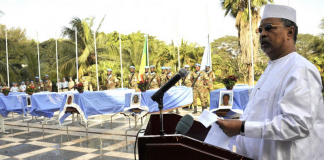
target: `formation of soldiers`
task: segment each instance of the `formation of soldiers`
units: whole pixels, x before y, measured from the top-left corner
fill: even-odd
[[[183,86],[192,87],[193,89],[193,93],[194,97],[193,101],[194,109],[193,114],[197,113],[197,107],[198,105],[197,100],[198,96],[201,102],[202,110],[207,109],[208,93],[213,90],[213,83],[216,79],[214,72],[211,70],[209,65],[206,65],[205,71],[200,71],[201,65],[197,63],[195,65],[195,72],[191,72],[189,71],[190,65],[185,65],[184,67],[189,73],[187,77],[182,78],[181,82]],[[133,66],[130,66],[130,73],[127,77],[128,81],[127,88],[131,89],[135,89],[135,91],[140,91],[137,84],[141,81],[149,81],[148,89],[157,89],[161,87],[169,80],[175,75],[171,71],[171,67],[164,67],[166,66],[161,67],[161,74],[157,74],[155,70],[155,66],[151,65],[150,67],[148,66],[145,67],[145,72],[140,75],[134,70],[137,69]],[[107,89],[115,89],[119,85],[119,81],[112,73],[112,69],[107,69],[107,79],[106,77],[107,84]],[[180,113],[177,108],[176,113],[178,114]],[[189,109],[192,109],[191,105]]]
[[[197,99],[199,98],[201,102],[202,110],[207,109],[208,93],[213,90],[213,83],[216,77],[213,71],[211,70],[209,65],[205,65],[206,69],[200,72],[201,65],[197,63],[195,65],[195,71],[191,73],[189,65],[184,65],[185,69],[189,72],[188,76],[181,79],[181,83],[183,86],[192,87],[193,89],[193,103],[194,109],[193,114],[197,113],[197,105],[198,107]],[[135,71],[137,69],[133,66],[130,66],[130,73],[127,77],[128,81],[127,88],[131,89],[135,89],[135,91],[140,91],[137,84],[141,81],[146,81],[149,83],[147,89],[157,89],[161,87],[175,75],[171,71],[171,67],[161,67],[162,72],[160,74],[156,73],[156,67],[153,65],[145,67],[145,72],[140,75]],[[17,83],[13,83],[12,87],[10,89],[11,92],[24,92],[28,86],[35,86],[36,92],[47,91],[52,92],[52,83],[48,75],[44,75],[45,79],[44,82],[37,77],[35,77],[35,82],[33,81],[21,82],[21,84],[18,88]],[[71,76],[68,83],[64,77],[61,82],[59,78],[56,85],[59,92],[64,91],[74,91],[74,86],[79,83],[76,78],[74,82]],[[119,82],[118,78],[114,75],[112,69],[107,69],[106,84],[107,90],[115,89],[119,86]],[[81,82],[83,83],[85,91],[92,90],[92,86],[86,80],[84,76]],[[5,82],[4,85],[0,87],[0,91],[2,88],[7,86]],[[178,114],[180,113],[177,108],[176,113]],[[189,107],[192,109],[192,106]]]

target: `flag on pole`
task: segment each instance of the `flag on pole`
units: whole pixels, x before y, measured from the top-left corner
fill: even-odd
[[[145,66],[148,66],[147,51],[147,36],[145,36],[145,41],[144,45],[143,50],[141,61],[140,67],[139,70],[139,75],[140,75],[145,72]]]
[[[201,69],[199,70],[203,71],[201,70],[205,70],[206,66],[205,68],[205,65],[210,65],[210,70],[212,70],[212,61],[211,56],[210,45],[209,40],[209,36],[208,34],[208,39],[207,44],[204,51],[203,57],[201,63]]]

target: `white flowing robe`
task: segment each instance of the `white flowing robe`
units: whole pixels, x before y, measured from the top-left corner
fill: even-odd
[[[237,152],[241,154],[245,155],[254,159],[285,160],[324,160],[324,112],[323,97],[321,92],[322,88],[321,78],[317,68],[307,60],[294,51],[293,53],[274,61],[269,61],[268,66],[251,93],[249,102],[241,118],[246,121],[245,126],[245,136],[237,136]]]

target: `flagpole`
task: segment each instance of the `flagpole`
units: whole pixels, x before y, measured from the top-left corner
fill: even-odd
[[[179,72],[181,68],[180,63],[180,56],[179,47],[180,45],[179,44],[178,31],[178,22],[176,17],[176,24],[177,36],[178,50],[178,64]],[[179,86],[181,86],[181,81],[179,81]]]
[[[146,39],[147,37],[147,62],[148,66],[150,66],[149,63],[149,47],[148,43],[149,45],[148,38],[149,36],[148,33]]]
[[[122,58],[121,45],[121,36],[119,32],[119,37],[120,51],[120,56],[121,70],[121,83],[122,81],[121,85],[122,83],[122,89],[123,87],[123,75],[122,62]]]
[[[40,80],[41,78],[41,77],[40,74],[41,76],[40,70],[40,66],[39,53],[39,47],[38,34],[38,30],[37,32],[37,45],[38,59],[38,64],[39,76]]]
[[[7,34],[7,29],[5,29],[6,39],[6,55],[7,69],[7,86],[10,87],[9,74],[9,69],[8,54],[8,49]]]
[[[96,42],[96,32],[94,32],[94,36],[95,50],[96,66],[96,70],[97,82],[97,91],[99,91],[99,84],[98,71],[97,58]]]
[[[58,56],[57,43],[58,38],[56,33],[55,31],[56,43],[56,61],[57,75],[57,79],[59,79],[59,77],[58,74],[59,76],[58,71]]]
[[[210,30],[209,27],[210,29],[209,23],[209,19],[208,4],[208,0],[207,3],[207,20],[208,34],[208,40],[209,52],[209,56],[211,60],[211,50],[210,39],[209,34]],[[207,64],[210,65],[210,70],[212,70],[212,66],[212,61],[210,61],[211,64]]]
[[[253,38],[252,33],[252,22],[251,17],[252,19],[251,14],[251,3],[250,1],[252,0],[248,0],[249,6],[249,16],[250,30],[251,45],[251,55],[252,69],[252,79],[253,81],[252,86],[254,86],[254,69],[253,54],[253,41],[252,36]]]
[[[76,76],[77,74],[76,78],[79,83],[78,70],[78,56],[77,43],[77,29],[75,26],[75,36],[76,50]]]

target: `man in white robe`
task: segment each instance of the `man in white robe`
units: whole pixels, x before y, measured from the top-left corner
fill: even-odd
[[[218,120],[217,125],[229,136],[236,136],[237,145],[237,153],[256,159],[283,160],[310,160],[320,160],[324,159],[324,152],[322,151],[324,147],[324,109],[322,92],[322,81],[318,69],[306,59],[297,53],[295,46],[298,30],[296,23],[296,12],[293,8],[286,6],[269,4],[265,7],[259,29],[261,47],[270,59],[268,66],[251,93],[249,102],[240,120]]]

